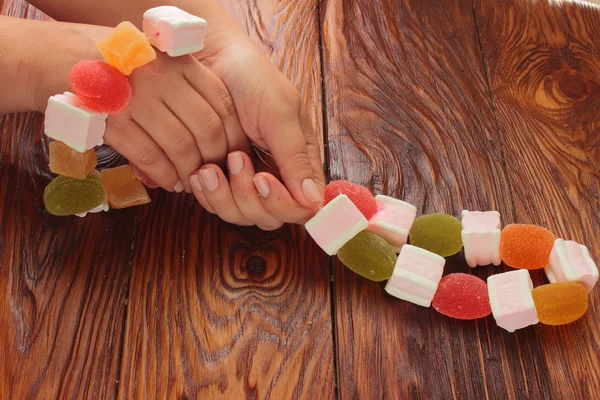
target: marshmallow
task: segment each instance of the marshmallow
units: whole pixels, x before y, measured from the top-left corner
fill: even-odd
[[[500,251],[501,229],[500,215],[497,211],[477,212],[462,210],[462,224],[463,228],[461,233],[464,249],[465,258],[468,264],[471,268],[493,264],[497,266],[501,263]]]
[[[544,269],[550,283],[572,281],[578,281],[584,284],[589,292],[592,290],[598,280],[599,274],[598,268],[590,256],[587,247],[576,242],[572,241],[566,241],[562,239],[556,239],[553,248],[551,252],[549,265]]]
[[[397,260],[393,274],[387,283],[385,289],[387,293],[400,299],[405,300],[424,307],[430,307],[432,300],[437,289],[442,276],[445,263],[445,259],[437,254],[428,251],[411,245],[404,245],[401,250]]]
[[[536,324],[539,322],[535,305],[533,300],[532,293],[533,286],[528,270],[520,269],[503,273],[492,275],[487,279],[489,299],[493,315],[498,326],[510,332]]]
[[[416,207],[406,202],[382,195],[377,195],[375,199],[378,207],[378,211],[369,221],[368,231],[379,236],[391,245],[395,252],[398,253],[402,246],[406,244],[410,229],[416,217]]]
[[[203,19],[190,14],[176,7],[170,6],[160,6],[146,11],[143,16],[144,20],[143,25],[144,34],[149,38],[151,44],[161,52],[165,52],[172,57],[176,57],[197,52],[204,48],[204,39],[206,34],[207,22]]]
[[[319,246],[329,255],[335,255],[341,247],[360,232],[364,230],[368,227],[368,221],[358,209],[346,195],[339,195],[324,207],[311,219],[305,224],[305,228]]]
[[[98,113],[82,105],[80,99],[75,95],[66,91],[64,94],[52,96],[49,100],[45,114],[45,133],[48,137],[62,142],[77,151],[82,153],[95,147],[103,144],[103,138],[106,128],[106,120],[108,116],[105,114]]]

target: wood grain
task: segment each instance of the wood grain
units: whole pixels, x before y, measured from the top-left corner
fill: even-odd
[[[597,161],[588,161],[598,153],[592,150],[596,139],[581,131],[568,142],[577,142],[561,152],[552,152],[553,162],[572,163],[563,173],[559,163],[548,176],[570,175],[569,185],[550,190],[550,181],[518,184],[523,175],[536,176],[535,162],[551,165],[548,158],[541,156],[536,141],[549,141],[548,135],[528,118],[536,98],[527,93],[529,104],[511,102],[505,106],[505,120],[494,115],[471,1],[449,3],[406,1],[349,2],[332,0],[324,2],[324,64],[331,179],[347,179],[370,186],[375,192],[396,196],[417,205],[420,213],[445,212],[458,216],[461,209],[499,209],[505,223],[521,220],[544,225],[550,220],[566,221],[573,211],[550,200],[570,197],[588,205],[588,218],[597,222],[597,213],[590,209],[594,198],[597,206]],[[455,322],[425,309],[387,297],[382,286],[363,281],[336,262],[335,273],[335,300],[340,398],[420,398],[429,399],[466,398],[549,398],[563,377],[570,380],[563,394],[590,393],[596,387],[598,366],[595,300],[585,319],[559,329],[536,326],[510,335],[497,327],[492,317],[476,322]],[[479,7],[484,9],[495,33],[483,45],[516,68],[512,71],[526,70],[527,62],[536,62],[535,54],[529,58],[539,39],[525,35],[518,23],[525,14],[506,19],[504,7],[516,3],[480,1]],[[498,91],[505,93],[508,66],[494,61]],[[450,258],[445,273],[469,271],[462,256]],[[581,126],[597,118],[591,106],[579,115]],[[502,268],[479,268],[471,272],[484,278]],[[560,343],[564,336],[577,355],[569,356]],[[596,225],[574,220],[572,232]],[[506,144],[506,126],[513,130],[514,147]],[[514,80],[514,94],[526,83],[519,75]],[[572,24],[583,28],[592,22],[581,18]],[[527,15],[537,15],[536,2],[531,2]],[[529,135],[530,146],[516,140]],[[579,32],[576,36],[597,37],[589,32]],[[512,47],[505,44],[510,39],[520,43]],[[581,53],[596,52],[589,45]],[[585,241],[597,249],[595,239]],[[535,213],[536,206],[548,212]],[[582,176],[569,172],[580,169]],[[562,374],[551,377],[557,369]],[[543,281],[538,273],[536,283]],[[558,17],[552,26],[559,26]]]
[[[48,170],[48,149],[41,132],[42,118],[39,114],[18,114],[0,119],[0,178],[2,234],[0,238],[0,357],[0,399],[52,399],[115,398],[124,321],[131,245],[133,236],[133,212],[115,212],[105,216],[91,216],[84,219],[52,217],[45,211],[42,198],[44,188],[52,178]],[[115,160],[108,153],[100,159],[102,166],[113,165]]]
[[[160,194],[153,206],[142,214],[132,266],[132,279],[119,391],[120,399],[144,398],[273,399],[310,398],[326,399],[335,397],[333,343],[329,288],[329,261],[300,228],[287,226],[273,233],[265,233],[252,229],[243,229],[222,223],[202,211],[191,197]],[[320,71],[316,0],[307,1],[299,8],[293,0],[267,2],[228,1],[224,4],[236,16],[265,53],[300,87],[320,133]]]
[[[587,244],[596,261],[600,252],[600,240],[597,233],[600,228],[600,139],[598,132],[600,125],[600,50],[597,39],[600,34],[600,7],[580,2],[544,1],[534,2],[518,0],[501,5],[494,2],[476,1],[475,6],[499,128],[503,140],[510,183],[514,194],[515,221],[542,224],[555,232],[558,236]],[[540,382],[531,382],[529,393],[544,393],[540,387],[551,391],[556,398],[596,398],[600,392],[600,323],[597,317],[600,310],[600,292],[596,289],[591,294],[588,314],[575,324],[557,328],[540,326],[536,331],[543,350],[537,357],[538,367],[552,372]],[[502,12],[502,20],[496,16]]]

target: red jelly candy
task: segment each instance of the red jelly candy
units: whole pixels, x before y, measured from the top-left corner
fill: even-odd
[[[435,310],[444,315],[453,318],[463,320],[471,320],[485,317],[491,314],[491,309],[489,301],[487,285],[484,281],[472,275],[461,273],[453,273],[442,278],[432,301],[432,305]]]
[[[147,187],[151,189],[154,189],[159,187],[159,185],[157,184],[149,177],[137,167],[135,165],[131,164],[130,163],[130,167],[131,167],[134,174],[140,182],[141,182]]]
[[[71,70],[69,77],[73,90],[85,106],[98,112],[108,114],[117,114],[124,110],[130,102],[132,97],[132,89],[128,78],[122,74],[115,68],[105,62],[94,60],[84,60],[75,64]]]
[[[375,198],[371,192],[366,188],[360,185],[347,181],[340,180],[336,181],[332,181],[327,185],[325,193],[325,204],[328,203],[342,193],[347,196],[368,220],[378,211]]]

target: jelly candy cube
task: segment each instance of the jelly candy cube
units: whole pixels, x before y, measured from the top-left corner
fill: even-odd
[[[129,76],[133,70],[146,64],[151,62],[157,58],[156,53],[149,41],[142,32],[137,29],[131,22],[125,21],[118,25],[107,39],[98,43],[97,46],[109,64],[116,68],[124,75]]]
[[[49,145],[49,165],[50,171],[58,175],[78,179],[85,179],[97,164],[96,154],[93,148],[82,153],[75,151],[65,144],[59,141],[52,141]]]
[[[73,90],[85,106],[102,113],[111,114],[118,114],[126,108],[132,99],[132,89],[129,80],[114,67],[105,62],[94,60],[84,60],[75,64],[71,70],[69,77]]]
[[[501,263],[499,251],[501,235],[500,222],[500,215],[497,211],[475,212],[463,210],[462,215],[462,228],[461,236],[464,248],[465,258],[468,264],[471,268],[493,264],[497,266]]]
[[[305,224],[305,228],[317,244],[329,255],[336,255],[339,249],[357,234],[368,227],[368,221],[346,195],[340,195],[326,205],[312,218]]]
[[[461,273],[454,273],[443,277],[434,296],[432,303],[432,307],[441,314],[452,318],[464,320],[471,320],[485,317],[491,314],[491,308],[489,303],[488,290],[486,283],[478,277],[472,275]]]
[[[566,241],[562,239],[556,239],[553,248],[551,252],[549,265],[544,269],[550,283],[570,281],[578,281],[586,285],[588,292],[592,290],[599,278],[599,272],[595,263],[592,259],[586,246],[577,243],[573,241]]]
[[[124,165],[116,168],[105,169],[101,171],[101,179],[106,189],[110,206],[115,209],[120,209],[149,203],[151,201],[143,185],[135,176],[130,166]]]
[[[378,282],[389,279],[392,274],[396,260],[396,253],[386,241],[376,235],[364,231],[359,233],[342,247],[339,251],[337,255],[340,261],[347,267],[359,275],[367,279]]]
[[[440,282],[443,272],[446,260],[442,257],[429,251],[410,245],[404,245],[401,250],[396,262],[392,277],[387,283],[385,289],[388,294],[403,300],[408,301],[420,306],[429,307]]]
[[[461,236],[462,226],[460,221],[454,217],[446,214],[431,214],[421,216],[415,220],[411,228],[409,240],[411,245],[419,247],[444,257],[451,256],[459,252],[462,247],[462,240]]]
[[[403,245],[407,243],[407,240],[410,229],[416,217],[416,207],[406,202],[382,195],[376,195],[375,200],[379,211],[369,220],[369,226],[368,231],[381,237],[389,243],[394,249],[398,253]]]
[[[150,38],[150,43],[162,52],[166,52],[170,57],[176,57],[188,54],[196,53],[204,48],[204,40],[207,24],[205,20],[196,16],[190,14],[176,7],[170,6],[159,6],[146,11],[143,16],[144,18],[143,27],[145,35]]]
[[[325,204],[327,204],[339,195],[342,194],[346,195],[363,214],[368,221],[378,210],[377,204],[374,196],[368,189],[360,185],[347,181],[339,180],[337,181],[332,181],[327,185],[325,193]]]
[[[558,283],[547,284],[537,287],[532,291],[533,300],[536,306],[538,315],[540,322],[546,325],[559,325],[568,324],[575,321],[580,318],[587,312],[588,306],[588,292],[586,286],[579,282],[562,282]]]
[[[73,215],[85,212],[101,205],[104,201],[106,197],[106,192],[101,182],[95,177],[88,175],[84,180],[76,179],[63,176],[59,176],[52,181],[45,189],[43,197],[45,206],[49,213],[58,216],[64,216]]]
[[[536,308],[531,294],[533,286],[528,270],[515,270],[489,276],[487,280],[488,292],[492,313],[498,326],[510,332],[536,324],[539,322],[537,315]]]
[[[502,259],[508,266],[519,269],[527,269],[532,270],[544,268],[548,265],[552,249],[556,238],[554,234],[547,229],[539,226],[524,224],[512,224],[506,226],[502,231],[501,235],[500,250],[500,255]]]

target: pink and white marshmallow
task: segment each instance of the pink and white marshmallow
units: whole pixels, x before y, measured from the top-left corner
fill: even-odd
[[[311,219],[305,225],[306,230],[320,247],[330,256],[337,254],[338,250],[345,244],[360,232],[364,230],[368,227],[368,221],[360,211],[347,196],[342,194],[338,196],[326,205]]]
[[[207,22],[203,19],[188,13],[174,6],[161,6],[147,10],[143,16],[143,27],[144,33],[149,39],[150,43],[160,51],[165,52],[172,57],[178,57],[183,55],[196,53],[204,48],[204,39],[206,35],[207,26]]]
[[[521,269],[489,276],[487,280],[489,298],[492,312],[498,326],[510,332],[536,324],[539,322],[535,305],[533,300],[532,293],[533,285],[528,270]]]
[[[98,113],[84,106],[76,95],[68,92],[64,92],[66,93],[53,96],[49,99],[45,115],[45,126],[44,131],[47,136],[53,139],[63,142],[74,150],[80,152],[84,152],[104,143],[103,138],[106,128],[106,124],[107,114]]]
[[[378,211],[369,221],[368,231],[377,235],[384,239],[387,243],[391,245],[396,253],[400,252],[401,247],[406,244],[410,229],[415,220],[417,211],[416,207],[409,203],[383,195],[378,195],[375,197],[378,208]]]
[[[566,241],[560,238],[555,240],[553,248],[551,252],[549,265],[544,269],[550,283],[572,281],[578,281],[584,284],[588,290],[589,293],[598,281],[599,273],[597,266],[590,256],[587,247],[576,242],[572,241]]]
[[[404,245],[401,250],[396,263],[392,276],[388,281],[385,288],[386,292],[391,295],[400,299],[408,301],[420,306],[426,307],[430,307],[433,298],[442,277],[446,260],[442,257],[436,254],[420,248],[410,245]]]
[[[462,230],[461,234],[464,248],[464,252],[467,263],[472,269],[478,266],[484,266],[492,264],[496,266],[500,265],[501,261],[500,252],[501,227],[500,214],[496,211],[489,211],[483,212],[462,210]]]

